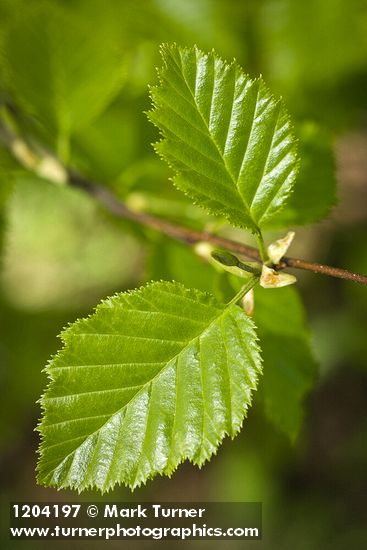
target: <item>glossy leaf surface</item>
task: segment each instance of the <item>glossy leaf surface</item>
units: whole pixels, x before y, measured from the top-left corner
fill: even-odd
[[[132,293],[121,293],[102,302],[92,316],[74,323],[62,335],[65,346],[46,368],[52,381],[42,400],[44,415],[38,431],[42,433],[41,458],[39,464],[39,481],[46,485],[82,489],[93,486],[105,492],[119,482],[134,488],[159,473],[170,475],[183,460],[187,459],[200,466],[215,453],[225,435],[235,436],[242,424],[261,370],[261,363],[253,323],[237,305],[221,306],[210,295],[186,288],[176,283],[152,283]]]
[[[251,229],[254,233],[275,217],[291,192],[297,172],[296,142],[293,135],[289,117],[282,102],[271,95],[261,78],[251,80],[235,61],[229,64],[223,61],[213,52],[205,54],[196,48],[181,48],[175,45],[162,46],[163,67],[159,72],[160,85],[151,89],[154,110],[149,113],[150,120],[160,128],[163,138],[156,146],[156,150],[175,170],[174,184],[198,204],[216,215],[223,215],[234,225]]]

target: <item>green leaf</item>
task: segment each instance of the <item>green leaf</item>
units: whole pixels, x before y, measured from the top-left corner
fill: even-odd
[[[131,293],[121,293],[102,302],[91,317],[78,321],[62,333],[64,347],[46,368],[52,382],[41,400],[45,412],[39,428],[42,436],[39,467],[39,480],[42,484],[81,490],[93,486],[105,492],[119,482],[134,488],[159,473],[170,475],[183,460],[187,459],[200,466],[215,452],[226,434],[234,437],[241,427],[261,370],[261,362],[252,322],[237,305],[221,306],[211,296],[195,290],[189,290],[176,283],[159,282],[151,284]]]
[[[84,174],[90,175],[93,179],[111,184],[133,161],[138,146],[139,128],[137,122],[136,109],[124,97],[124,100],[115,101],[93,122],[76,133],[72,142],[76,165],[81,160]]]
[[[214,52],[205,54],[196,48],[181,48],[175,45],[163,45],[162,52],[164,67],[159,71],[160,85],[152,88],[151,92],[154,108],[148,115],[151,121],[161,129],[163,140],[156,144],[156,150],[175,170],[174,184],[200,205],[212,213],[225,216],[233,225],[250,228],[254,233],[259,233],[259,228],[274,218],[285,203],[292,190],[297,171],[296,141],[293,135],[289,117],[281,100],[276,100],[270,93],[261,78],[252,81],[234,61],[229,65],[217,57]]]
[[[295,289],[290,287],[271,290],[259,288],[255,292],[255,313],[254,317],[262,345],[262,352],[264,363],[263,394],[266,413],[270,420],[294,440],[299,430],[303,415],[303,403],[305,396],[314,383],[316,371],[316,364],[310,344],[310,335],[305,320],[303,307],[298,293]]]
[[[266,224],[266,228],[280,228],[317,222],[326,217],[337,202],[336,169],[331,136],[324,130],[313,123],[309,122],[303,124],[299,130],[300,139],[299,146],[301,159],[299,172],[294,190],[285,206],[273,220]]]
[[[38,119],[52,135],[57,134],[60,155],[67,153],[69,139],[75,130],[84,127],[101,112],[117,93],[124,81],[124,58],[113,26],[108,24],[108,19],[95,21],[82,18],[83,12],[74,12],[54,3],[46,3],[36,8],[27,5],[16,14],[14,22],[9,27],[4,44],[3,58],[6,64],[7,84],[15,99],[19,104]]]

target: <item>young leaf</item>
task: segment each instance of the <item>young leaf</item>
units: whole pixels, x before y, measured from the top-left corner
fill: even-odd
[[[161,129],[163,139],[156,146],[156,150],[175,170],[174,184],[200,205],[215,214],[224,215],[233,225],[250,228],[255,234],[266,223],[273,219],[290,194],[297,171],[296,141],[293,135],[289,117],[281,100],[276,100],[267,89],[262,79],[251,80],[234,61],[230,65],[223,61],[213,52],[205,54],[197,48],[181,48],[175,45],[166,45],[161,48],[164,65],[159,72],[160,85],[152,88],[151,92],[154,108],[148,115],[151,121]]]
[[[48,364],[47,371],[51,379],[50,386],[41,400],[45,412],[39,428],[43,439],[40,450],[39,481],[46,485],[82,489],[95,486],[102,491],[110,490],[117,482],[135,488],[158,473],[170,475],[183,460],[187,459],[200,466],[215,452],[226,434],[234,437],[241,427],[261,370],[261,363],[253,323],[237,305],[222,306],[211,296],[175,283],[160,282],[151,284],[131,293],[121,293],[102,302],[91,317],[78,321],[63,332],[64,349]]]
[[[316,364],[310,344],[310,335],[305,321],[303,307],[297,291],[293,288],[288,287],[270,291],[256,288],[255,293],[255,320],[261,340],[265,369],[264,368],[263,390],[265,411],[270,420],[293,439],[297,436],[303,413],[303,401],[306,394],[311,388],[315,378]]]

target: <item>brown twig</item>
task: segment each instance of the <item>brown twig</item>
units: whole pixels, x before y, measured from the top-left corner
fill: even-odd
[[[365,285],[367,285],[367,276],[365,275],[353,272],[343,269],[321,264],[319,263],[306,261],[301,259],[294,258],[284,257],[281,262],[277,267],[277,269],[291,268],[300,269],[334,277],[352,281]]]
[[[167,220],[142,212],[138,212],[131,209],[117,198],[110,190],[103,186],[89,180],[70,168],[66,169],[54,158],[59,170],[67,175],[67,183],[72,186],[81,189],[91,195],[111,213],[121,218],[127,219],[158,231],[178,241],[191,245],[201,242],[207,242],[214,246],[240,255],[252,260],[262,262],[259,250],[255,248],[220,236],[203,231],[198,231],[177,225]],[[300,269],[351,281],[367,285],[367,276],[342,269],[294,258],[284,257],[276,267],[277,271],[287,268]],[[14,141],[19,139],[11,129],[0,120],[0,139],[10,151],[14,152]],[[23,141],[24,148],[29,155],[34,154]],[[21,159],[15,154],[18,161],[22,163]]]
[[[115,197],[108,189],[88,180],[71,170],[69,170],[69,181],[71,185],[82,189],[92,195],[112,213],[118,216],[138,223],[156,230],[174,239],[185,243],[189,245],[193,245],[199,242],[207,242],[219,248],[244,256],[249,259],[256,261],[261,261],[260,253],[256,248],[216,235],[206,232],[198,231],[179,226],[161,218],[156,217],[146,213],[133,211]],[[339,278],[353,281],[367,286],[367,276],[342,269],[294,258],[284,257],[280,263],[276,267],[277,270],[288,268],[300,269]]]

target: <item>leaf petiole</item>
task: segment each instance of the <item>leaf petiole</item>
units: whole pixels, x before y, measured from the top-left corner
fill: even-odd
[[[259,276],[257,275],[251,275],[244,285],[243,285],[238,293],[227,303],[227,307],[236,303],[256,285],[259,280]]]
[[[258,246],[262,261],[265,263],[268,259],[268,255],[266,250],[265,245],[261,232],[257,232],[259,233],[256,233],[256,238]]]

